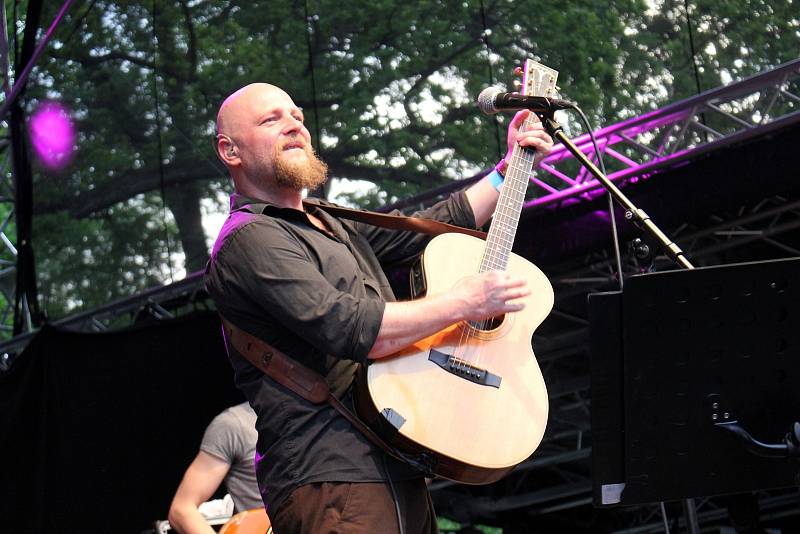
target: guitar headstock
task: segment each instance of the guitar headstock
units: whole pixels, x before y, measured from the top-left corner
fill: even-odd
[[[522,84],[519,92],[528,96],[554,97],[555,94],[558,71],[548,67],[529,58],[525,60],[524,68],[515,69],[515,73],[522,74]]]

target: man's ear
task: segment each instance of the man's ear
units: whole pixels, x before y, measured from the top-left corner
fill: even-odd
[[[221,161],[227,165],[235,164],[239,156],[237,147],[231,138],[221,134],[217,136],[215,149],[217,154]]]

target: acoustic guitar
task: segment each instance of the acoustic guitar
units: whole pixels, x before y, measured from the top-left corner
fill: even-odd
[[[236,514],[219,529],[219,534],[272,534],[271,523],[263,507],[244,511]]]
[[[511,159],[486,241],[462,234],[450,233],[437,236],[427,245],[417,268],[412,271],[412,292],[415,296],[446,293],[463,277],[491,270],[504,270],[526,279],[531,290],[522,311],[479,322],[460,322],[420,341],[389,357],[373,361],[357,379],[355,393],[357,412],[387,443],[405,453],[424,453],[435,459],[434,471],[439,476],[464,483],[481,484],[496,481],[532,454],[541,442],[548,417],[548,395],[541,371],[533,353],[531,343],[533,332],[549,313],[554,301],[553,290],[547,278],[536,266],[511,251],[534,159],[534,151],[516,145]],[[553,96],[558,72],[528,58],[524,65],[523,91],[526,95]],[[521,128],[528,129],[537,120],[531,115]]]

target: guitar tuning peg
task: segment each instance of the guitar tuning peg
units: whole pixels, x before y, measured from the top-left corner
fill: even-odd
[[[518,76],[522,76],[523,72],[523,71],[522,67],[518,66],[514,68],[514,75]]]

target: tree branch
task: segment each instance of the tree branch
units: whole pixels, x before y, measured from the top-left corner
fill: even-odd
[[[70,59],[75,59],[85,66],[94,66],[105,62],[118,60],[123,61],[127,61],[131,63],[151,69],[155,68],[152,61],[115,50],[106,54],[98,56],[87,55],[80,57],[72,58]],[[57,52],[53,52],[53,56],[62,59],[67,59]]]
[[[73,217],[82,218],[143,193],[160,188],[161,184],[159,173],[154,169],[144,169],[123,174],[97,186],[93,189],[84,191],[76,195],[65,195],[56,199],[37,202],[34,208],[34,215],[53,212],[66,211]],[[213,169],[207,169],[198,170],[196,161],[185,161],[166,165],[164,169],[164,186],[167,187],[195,181],[221,178],[219,172]]]
[[[375,183],[382,180],[397,182],[407,182],[428,187],[438,184],[445,180],[444,178],[426,173],[416,172],[388,167],[376,167],[372,168],[363,166],[359,166],[343,161],[335,161],[329,164],[330,175],[340,178],[369,181]]]

